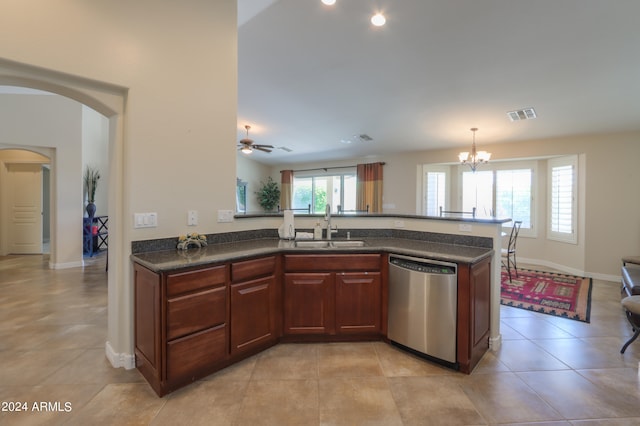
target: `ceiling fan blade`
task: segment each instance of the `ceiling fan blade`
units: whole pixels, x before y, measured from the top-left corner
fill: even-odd
[[[272,150],[268,148],[270,147],[266,145],[253,145],[253,148],[264,152],[270,153],[271,151]]]
[[[271,145],[261,144],[253,144],[254,147],[258,147],[267,148],[273,149],[275,147]]]

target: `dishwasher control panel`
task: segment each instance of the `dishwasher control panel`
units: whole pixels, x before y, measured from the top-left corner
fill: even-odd
[[[399,258],[392,255],[389,259],[389,263],[405,269],[423,273],[434,274],[456,274],[456,265],[450,264],[442,264],[431,261],[419,261],[415,259]]]

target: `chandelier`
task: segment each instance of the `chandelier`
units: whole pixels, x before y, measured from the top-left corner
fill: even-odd
[[[479,128],[472,128],[470,129],[473,133],[473,139],[471,152],[461,152],[458,157],[461,164],[470,166],[472,172],[475,172],[478,166],[488,162],[492,154],[485,151],[477,151],[476,148],[475,137],[475,133]]]

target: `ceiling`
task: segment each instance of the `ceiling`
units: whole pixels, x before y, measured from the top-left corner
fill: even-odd
[[[585,134],[640,130],[640,0],[545,0],[525,1],[503,0],[337,0],[335,6],[326,6],[319,0],[238,0],[238,139],[245,137],[244,124],[251,125],[250,137],[257,143],[276,146],[271,154],[255,152],[251,158],[269,165],[381,156],[394,152],[450,148],[468,149],[472,138],[471,127],[479,127],[476,138],[480,150],[493,143],[504,143]],[[529,107],[535,108],[537,119],[511,122],[506,112]],[[368,20],[375,11],[382,11],[388,20],[384,27],[373,27]],[[372,141],[362,141],[360,134],[371,136]]]

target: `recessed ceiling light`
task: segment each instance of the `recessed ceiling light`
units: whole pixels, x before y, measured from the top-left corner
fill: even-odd
[[[377,13],[371,17],[371,22],[374,26],[378,26],[378,27],[382,26],[386,23],[386,19],[382,13]]]
[[[328,5],[330,6],[335,4],[336,0],[322,0],[322,3],[326,4],[324,5]]]

